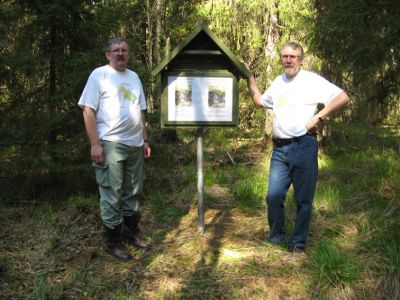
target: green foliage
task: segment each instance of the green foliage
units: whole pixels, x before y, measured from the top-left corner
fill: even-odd
[[[315,247],[312,252],[310,264],[310,271],[313,277],[313,281],[326,285],[339,285],[337,284],[357,280],[359,277],[359,268],[354,261],[354,257],[345,254],[336,247],[333,243],[328,240],[321,240]]]
[[[42,223],[43,222],[51,224],[54,223],[55,219],[54,217],[52,204],[48,202],[41,202],[39,207],[37,211],[36,210],[37,215],[37,219],[40,219]]]
[[[262,209],[265,204],[262,200],[264,195],[262,193],[264,189],[265,182],[261,182],[261,180],[257,178],[249,178],[239,182],[235,186],[233,190],[233,194],[239,208],[246,212],[253,212],[257,210]],[[244,177],[245,179],[248,175]]]
[[[132,51],[131,64],[140,75],[146,90],[146,95],[155,110],[153,114],[159,114],[159,100],[157,96],[157,79],[150,77],[151,68],[195,28],[199,21],[205,20],[213,32],[240,58],[249,63],[262,90],[275,76],[282,72],[279,61],[278,48],[289,39],[300,41],[308,51],[304,67],[319,70],[352,93],[353,102],[350,113],[355,117],[373,123],[384,120],[398,122],[399,55],[398,50],[399,6],[396,1],[387,1],[381,5],[363,0],[353,2],[268,0],[212,1],[95,1],[81,0],[52,3],[45,1],[2,1],[0,13],[0,55],[0,128],[2,160],[2,182],[13,182],[33,197],[37,196],[51,178],[51,185],[61,186],[63,177],[72,182],[70,172],[83,170],[87,173],[88,150],[80,109],[75,106],[91,69],[106,62],[102,49],[106,37],[119,34],[127,38]],[[240,120],[239,129],[249,137],[259,137],[265,125],[265,110],[255,110],[248,96],[246,84],[242,79],[240,85]],[[149,118],[150,126],[158,131],[160,121],[156,118]],[[230,130],[226,137],[234,136],[235,130]],[[75,189],[77,185],[72,183],[71,190]]]
[[[84,208],[86,206],[97,206],[98,202],[98,200],[97,195],[91,195],[93,196],[82,194],[84,193],[74,193],[65,200],[65,207],[69,208],[70,207],[80,207]]]
[[[396,121],[398,110],[399,84],[400,80],[399,73],[399,60],[400,54],[399,49],[400,31],[400,5],[398,1],[373,2],[366,0],[359,0],[355,1],[315,1],[316,15],[314,26],[312,32],[311,48],[323,61],[323,70],[326,75],[341,85],[345,84],[347,89],[351,92],[354,102],[353,112],[356,120],[368,121],[372,124],[384,121]]]
[[[98,298],[140,299],[156,295],[178,297],[184,292],[187,298],[206,297],[261,298],[271,292],[264,280],[274,281],[274,288],[283,288],[275,296],[304,295],[304,281],[324,295],[327,289],[350,286],[362,291],[356,296],[375,295],[372,286],[358,286],[358,282],[375,282],[387,299],[395,299],[398,286],[399,248],[399,139],[397,127],[375,128],[366,124],[399,123],[399,1],[306,1],[273,0],[203,1],[164,0],[150,1],[6,1],[0,3],[0,143],[1,225],[7,231],[0,233],[0,258],[7,266],[6,275],[0,274],[0,284],[11,297],[38,299],[87,296]],[[177,130],[177,139],[172,143],[163,142],[164,131],[159,128],[159,100],[157,96],[157,79],[150,76],[151,68],[204,19],[213,31],[241,59],[249,63],[262,90],[281,72],[278,52],[281,45],[289,39],[301,42],[307,53],[304,67],[318,71],[346,89],[353,100],[346,120],[363,120],[362,126],[334,124],[330,141],[321,148],[320,179],[315,202],[316,220],[311,229],[307,267],[283,263],[281,248],[259,246],[260,239],[264,239],[265,220],[264,197],[268,173],[254,155],[265,125],[265,110],[256,110],[249,99],[245,80],[240,81],[240,128],[208,130],[205,137],[205,199],[209,214],[216,212],[209,227],[212,232],[206,239],[196,239],[191,227],[197,222],[190,209],[196,206],[196,171],[195,130]],[[89,150],[80,111],[76,104],[90,71],[106,62],[102,48],[104,40],[113,34],[127,37],[131,50],[131,64],[143,81],[148,99],[154,98],[154,111],[148,118],[151,131],[153,156],[147,165],[146,206],[150,212],[148,233],[162,245],[152,252],[144,254],[137,252],[134,266],[112,268],[107,258],[89,249],[99,247],[97,188],[89,162]],[[232,263],[221,259],[227,240],[243,252],[250,251],[249,257],[238,255]],[[293,197],[289,194],[287,209],[291,221],[295,213]],[[30,215],[27,208],[10,208],[34,203],[37,209]],[[382,273],[387,274],[382,285],[376,280]],[[287,287],[288,278],[299,285]],[[85,291],[81,281],[90,281]],[[65,235],[66,227],[74,238]],[[112,279],[102,274],[115,274]],[[268,148],[262,152],[268,157]]]
[[[266,223],[264,196],[267,183],[268,168],[264,160],[269,158],[269,148],[259,149],[254,138],[236,129],[208,131],[204,140],[206,159],[205,174],[210,173],[205,189],[206,227],[204,236],[197,233],[195,148],[191,133],[178,130],[177,143],[163,143],[160,136],[154,134],[152,142],[156,145],[153,158],[146,163],[145,201],[141,204],[143,213],[142,226],[144,236],[154,244],[153,249],[146,252],[129,247],[135,259],[130,262],[115,264],[114,259],[102,250],[101,222],[98,213],[98,196],[94,194],[88,196],[78,191],[61,203],[50,200],[31,203],[1,204],[0,223],[6,230],[0,241],[0,261],[7,270],[0,274],[3,298],[42,299],[75,298],[119,299],[212,298],[252,299],[281,297],[308,299],[398,299],[399,235],[398,179],[399,159],[397,153],[398,131],[387,128],[332,125],[333,136],[339,139],[330,141],[329,147],[320,148],[320,174],[306,254],[297,256],[288,255],[285,246],[272,246],[265,242]],[[285,203],[288,234],[292,232],[292,223],[296,210],[291,190]],[[10,158],[22,150],[18,147],[11,147],[5,151]],[[343,129],[345,134],[355,138],[341,144]],[[235,160],[234,165],[225,154],[227,150]],[[177,155],[184,152],[184,157]]]
[[[171,207],[167,207],[160,211],[155,217],[155,221],[161,223],[169,222],[180,217],[184,215],[184,213],[181,208],[177,207],[173,207],[169,206]]]
[[[34,284],[33,290],[31,294],[28,299],[36,300],[53,299],[58,299],[60,296],[57,290],[53,288],[51,283],[48,277],[44,275],[43,275],[36,277]]]
[[[311,1],[307,0],[296,1],[284,0],[282,1],[277,1],[275,9],[279,14],[279,20],[283,26],[281,36],[281,44],[288,41],[293,40],[299,41],[300,43],[304,44],[305,49],[307,49],[307,40],[309,32],[308,27],[312,17],[314,13],[314,9],[311,4]]]
[[[387,259],[384,264],[386,268],[387,268],[389,272],[398,273],[396,274],[400,273],[400,247],[398,244],[399,240],[392,240],[386,245],[385,249],[385,253]]]
[[[2,75],[0,81],[2,87],[0,97],[0,134],[2,138],[1,149],[3,162],[0,180],[12,191],[18,190],[14,197],[36,198],[49,186],[56,190],[63,184],[68,189],[68,184],[74,176],[68,176],[69,172],[78,172],[86,158],[87,148],[83,130],[81,113],[76,105],[77,100],[90,69],[105,58],[100,59],[101,47],[105,34],[100,32],[110,25],[103,23],[101,27],[94,16],[94,2],[84,0],[52,3],[45,1],[3,1],[1,5],[1,39],[4,46],[1,49],[0,71]],[[10,150],[19,148],[19,152],[9,153]],[[56,198],[62,193],[58,189]]]
[[[322,236],[325,238],[333,238],[341,236],[343,233],[343,226],[340,224],[335,224],[330,227],[326,227],[323,231]]]

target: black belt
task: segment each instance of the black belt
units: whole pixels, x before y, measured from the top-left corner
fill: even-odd
[[[296,143],[300,141],[301,139],[302,138],[306,136],[312,136],[316,137],[316,133],[308,132],[306,134],[301,136],[290,138],[273,138],[272,140],[275,147],[280,147],[296,142]]]

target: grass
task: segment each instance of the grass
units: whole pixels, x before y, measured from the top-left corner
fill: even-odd
[[[34,282],[34,288],[30,298],[33,299],[46,299],[51,289],[50,288],[48,278],[47,278],[43,276],[40,276],[36,278]]]
[[[400,205],[399,201],[400,185],[399,132],[386,128],[367,128],[360,126],[339,126],[333,127],[333,140],[321,147],[319,158],[320,172],[306,256],[288,256],[284,246],[274,245],[265,242],[267,228],[265,198],[271,149],[269,143],[263,143],[256,134],[239,136],[238,131],[233,129],[212,129],[205,133],[205,234],[197,233],[197,193],[195,132],[179,130],[177,143],[165,143],[154,134],[153,157],[146,164],[145,200],[142,206],[144,234],[154,247],[146,252],[129,247],[134,257],[132,262],[118,262],[102,250],[102,232],[96,188],[91,195],[79,191],[63,201],[40,200],[12,203],[1,195],[0,213],[0,262],[6,269],[0,273],[0,296],[8,299],[291,299],[400,299]],[[286,200],[287,231],[291,231],[296,208],[291,190]],[[18,155],[18,149],[13,149],[1,155]]]
[[[335,286],[339,284],[354,281],[359,278],[359,271],[360,269],[355,262],[355,258],[346,253],[346,251],[340,251],[330,240],[320,240],[314,248],[311,254],[311,259],[309,265],[311,277],[312,277],[316,284],[320,284],[322,286],[326,286],[330,285]]]

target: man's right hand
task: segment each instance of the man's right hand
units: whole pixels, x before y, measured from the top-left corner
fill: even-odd
[[[92,161],[93,161],[99,164],[103,163],[105,159],[104,155],[103,146],[102,148],[101,144],[96,144],[91,146],[91,157]]]
[[[256,108],[261,108],[262,106],[261,99],[261,95],[262,95],[257,85],[255,78],[250,69],[250,67],[248,63],[244,62],[243,64],[251,73],[250,77],[247,78],[247,83],[250,95],[251,95],[253,102]]]

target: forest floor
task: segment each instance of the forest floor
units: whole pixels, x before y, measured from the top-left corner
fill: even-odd
[[[153,149],[153,162],[149,162],[147,168],[147,200],[142,206],[143,216],[142,221],[143,235],[154,245],[151,250],[145,251],[129,247],[134,259],[125,263],[118,261],[104,251],[97,195],[74,195],[63,201],[21,201],[15,205],[0,206],[0,259],[3,269],[0,273],[0,299],[331,299],[394,299],[400,296],[400,260],[398,232],[400,206],[399,193],[400,159],[396,140],[398,133],[388,137],[381,132],[376,135],[378,148],[350,144],[336,148],[336,153],[327,154],[321,148],[320,175],[307,252],[302,255],[290,255],[284,246],[271,245],[265,241],[267,226],[264,197],[268,172],[268,162],[271,151],[270,145],[258,139],[247,142],[236,141],[229,145],[229,156],[224,147],[207,145],[205,188],[205,234],[198,233],[196,165],[194,144],[160,145]],[[295,210],[292,193],[287,198],[288,231],[291,230]],[[176,153],[172,160],[171,153]]]

